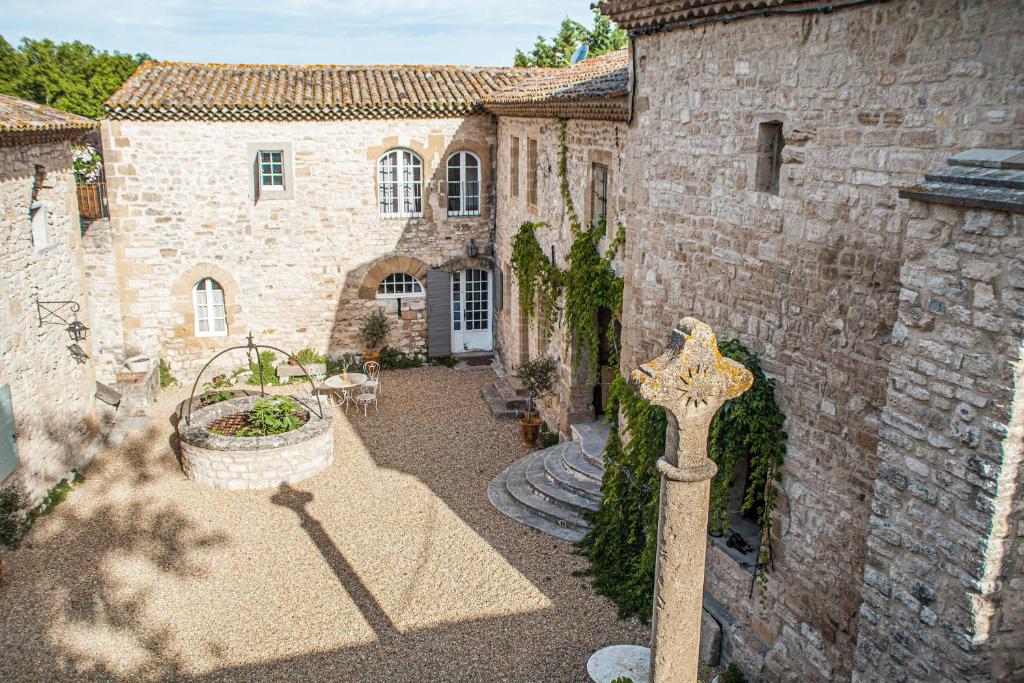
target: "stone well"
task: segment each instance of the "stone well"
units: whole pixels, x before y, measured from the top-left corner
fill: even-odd
[[[258,489],[275,487],[283,483],[299,482],[323,470],[333,462],[333,440],[331,408],[325,404],[322,418],[307,406],[309,418],[300,428],[283,434],[263,437],[237,437],[211,433],[207,427],[219,418],[250,409],[263,396],[247,394],[192,411],[190,426],[186,426],[184,416],[178,425],[183,469],[188,477],[204,485],[228,489]]]

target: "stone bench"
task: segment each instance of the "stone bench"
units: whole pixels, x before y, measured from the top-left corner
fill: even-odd
[[[316,382],[322,381],[326,376],[326,365],[322,363],[316,363],[307,365],[304,371],[302,366],[282,363],[277,366],[276,371],[278,377],[283,383],[294,377],[306,377],[307,373]]]

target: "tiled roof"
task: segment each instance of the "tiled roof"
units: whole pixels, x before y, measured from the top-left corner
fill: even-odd
[[[32,102],[0,94],[0,134],[19,133],[45,133],[65,131],[79,131],[95,128],[96,122],[90,119],[58,110]]]
[[[614,119],[623,120],[628,117],[627,97],[629,89],[628,50],[623,49],[588,59],[569,67],[544,69],[485,98],[486,107],[495,113],[506,115]]]
[[[926,174],[924,181],[912,187],[901,189],[898,195],[902,198],[966,207],[988,209],[1024,213],[1024,149],[976,149],[963,152],[948,159],[946,165]]]
[[[669,26],[684,26],[689,22],[698,23],[704,20],[737,17],[751,13],[768,11],[788,5],[808,4],[820,0],[604,0],[596,5],[600,11],[611,19],[622,29],[636,33],[650,32]]]
[[[236,65],[149,62],[142,65],[105,104],[110,117],[116,119],[193,119],[210,120],[403,118],[459,116],[481,111],[483,98],[534,73],[536,69],[484,67],[398,65],[388,66],[330,66]]]

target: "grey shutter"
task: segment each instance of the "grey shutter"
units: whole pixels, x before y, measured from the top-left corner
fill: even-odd
[[[496,263],[493,271],[493,292],[492,296],[493,310],[497,313],[503,309],[503,272],[500,263]]]
[[[429,357],[445,357],[451,355],[450,282],[450,274],[444,271],[431,269],[427,271],[426,292],[428,337],[427,341]]]
[[[16,449],[13,411],[11,394],[9,385],[0,386],[0,482],[14,471],[20,464]]]
[[[253,191],[252,195],[254,204],[258,202],[260,195],[260,154],[257,150],[253,159],[253,169],[252,173]]]

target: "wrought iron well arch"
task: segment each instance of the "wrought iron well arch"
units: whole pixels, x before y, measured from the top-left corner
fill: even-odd
[[[232,351],[245,349],[249,360],[250,368],[252,364],[252,352],[256,351],[256,362],[259,374],[260,384],[260,396],[267,396],[263,379],[263,367],[259,349],[275,351],[284,355],[287,360],[294,360],[303,372],[306,379],[313,384],[313,380],[302,363],[288,352],[274,346],[263,344],[255,344],[251,332],[247,335],[247,344],[230,347],[214,355],[203,367],[195,379],[188,403],[188,410],[185,420],[186,427],[191,427],[191,417],[196,389],[203,374],[214,361],[221,356]],[[315,414],[322,420],[324,416],[319,394],[314,384],[313,395],[316,399],[317,409]],[[291,397],[308,410],[312,411],[312,407],[298,397]]]

